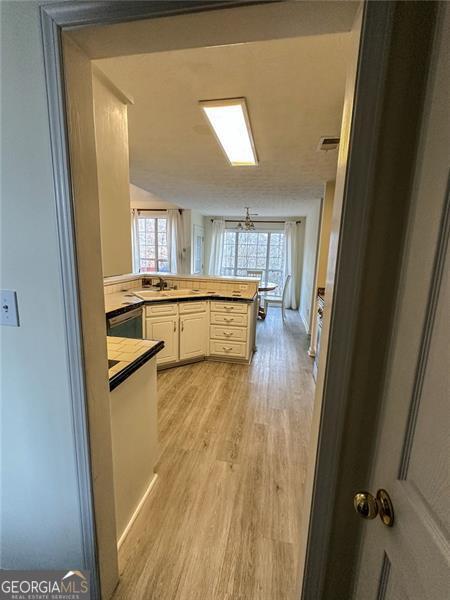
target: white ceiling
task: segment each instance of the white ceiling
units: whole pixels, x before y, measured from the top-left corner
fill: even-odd
[[[107,76],[135,102],[129,109],[130,175],[134,184],[172,203],[211,215],[240,215],[245,205],[261,215],[298,216],[307,214],[309,207],[321,197],[325,181],[335,178],[338,151],[317,152],[320,136],[339,135],[346,73],[350,50],[349,33],[336,33],[213,47],[188,49],[104,59],[95,62]],[[230,167],[198,107],[198,100],[236,97],[246,97],[260,165],[256,167]]]

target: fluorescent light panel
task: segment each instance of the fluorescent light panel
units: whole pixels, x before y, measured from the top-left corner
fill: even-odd
[[[205,114],[214,132],[219,143],[232,166],[254,166],[258,164],[257,158],[248,115],[245,98],[204,101],[199,103]]]

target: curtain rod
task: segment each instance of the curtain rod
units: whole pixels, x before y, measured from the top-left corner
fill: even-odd
[[[256,224],[261,223],[282,224],[286,223],[287,221],[264,220],[256,220],[252,222]],[[246,220],[244,219],[229,220],[225,219],[224,223],[236,223],[243,222]],[[295,221],[296,224],[300,224],[302,220],[297,220],[299,221]],[[215,219],[210,219],[211,222],[215,221],[213,220]]]
[[[136,208],[131,210],[136,210],[139,212],[168,212],[166,211],[171,209],[150,208]],[[181,215],[183,209],[178,209]]]

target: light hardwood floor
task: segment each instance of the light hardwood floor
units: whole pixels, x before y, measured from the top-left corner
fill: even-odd
[[[283,326],[279,308],[269,308],[268,319],[258,323],[257,336],[258,350],[250,366],[205,362],[163,371],[158,376],[161,457],[157,469],[158,481],[119,552],[121,579],[113,600],[285,600],[293,600],[306,459],[313,400],[314,385],[311,373],[311,360],[307,355],[307,338],[297,312],[289,311],[287,323]]]

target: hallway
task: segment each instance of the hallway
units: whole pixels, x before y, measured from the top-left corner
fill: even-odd
[[[119,553],[121,579],[113,600],[220,600],[293,599],[303,489],[314,389],[306,333],[297,312],[288,311],[287,323],[283,326],[279,309],[272,307],[266,320],[257,324],[258,350],[250,366],[223,363],[203,362],[163,371],[158,374],[160,450],[161,456],[157,470],[159,479]]]

